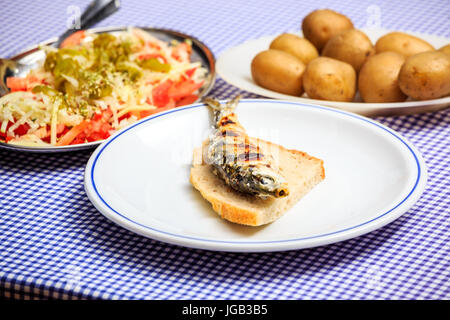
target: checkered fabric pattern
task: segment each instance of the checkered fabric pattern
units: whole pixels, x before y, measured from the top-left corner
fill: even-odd
[[[83,189],[83,172],[92,150],[62,154],[23,154],[0,149],[0,296],[21,299],[57,298],[70,299],[450,299],[450,200],[449,181],[450,111],[444,111],[418,115],[380,118],[375,119],[406,136],[421,152],[429,168],[429,183],[421,199],[406,213],[390,224],[366,235],[339,243],[311,249],[272,253],[223,253],[184,248],[155,241],[132,233],[107,220],[90,203]],[[179,30],[203,40],[217,56],[227,48],[260,36],[298,30],[303,16],[316,8],[331,8],[350,16],[357,28],[375,23],[384,28],[421,32],[450,37],[450,2],[436,0],[423,2],[418,0],[398,1],[303,1],[237,0],[217,1],[195,0],[136,1],[124,0],[120,11],[102,22],[99,26],[118,25],[154,26]],[[31,45],[62,33],[73,11],[84,9],[89,1],[27,1],[4,1],[0,15],[0,56],[8,57]],[[212,93],[221,98],[227,98],[241,91],[218,78]],[[259,98],[253,94],[241,92],[245,98]]]

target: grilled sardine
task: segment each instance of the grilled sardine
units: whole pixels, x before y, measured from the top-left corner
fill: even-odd
[[[226,184],[238,191],[262,197],[283,197],[289,195],[289,189],[284,179],[277,171],[274,167],[274,160],[272,156],[264,151],[252,138],[248,137],[245,130],[239,122],[234,111],[240,100],[240,95],[222,105],[218,100],[208,97],[204,98],[203,102],[213,109],[214,113],[214,125],[215,129],[209,140],[206,157],[207,162],[212,165],[214,174],[223,179]]]

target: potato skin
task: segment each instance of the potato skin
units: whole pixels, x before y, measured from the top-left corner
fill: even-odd
[[[434,99],[450,95],[450,55],[439,51],[432,51],[428,52],[423,52],[409,57],[406,60],[400,71],[398,81],[400,89],[407,95],[417,100],[421,100]]]
[[[436,49],[433,46],[424,40],[406,33],[400,32],[392,32],[385,35],[378,39],[375,45],[376,52],[379,53],[386,51],[393,51],[401,54],[407,57],[421,52],[432,51]]]
[[[303,93],[302,80],[302,76],[306,66],[298,59],[292,55],[283,51],[272,49],[259,52],[253,59],[251,65],[251,71],[253,80],[259,85],[270,90],[285,94],[299,96]]]
[[[333,36],[343,31],[354,28],[352,21],[346,16],[332,10],[326,9],[319,9],[321,10],[316,10],[308,14],[302,21],[302,29],[304,37],[310,41],[320,52],[328,40]]]
[[[358,73],[367,58],[375,54],[374,46],[366,34],[359,30],[351,29],[342,32],[332,37],[326,44],[322,52],[322,55],[336,59],[351,64],[354,68]]]
[[[443,52],[447,54],[450,54],[450,44],[448,44],[444,46],[439,49],[440,52]]]
[[[310,62],[306,67],[303,77],[303,81],[304,89],[309,98],[324,100],[349,102],[353,100],[356,89],[356,74],[354,69],[350,64],[327,57],[318,57]]]
[[[369,58],[363,66],[360,71],[358,79],[358,88],[362,99],[366,102],[371,103],[400,102],[405,101],[407,97],[400,89],[398,85],[398,75],[405,59],[401,54],[394,52],[382,52]]]
[[[273,40],[270,45],[270,49],[275,49],[279,50],[284,51],[293,55],[299,59],[305,64],[308,63],[319,55],[317,50],[311,42],[306,39],[293,34],[285,33],[280,35]]]

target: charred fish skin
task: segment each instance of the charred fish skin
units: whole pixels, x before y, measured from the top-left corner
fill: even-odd
[[[264,152],[259,145],[252,143],[245,130],[238,120],[234,111],[240,100],[239,95],[234,98],[225,104],[221,104],[218,100],[208,97],[204,98],[203,102],[207,104],[214,112],[214,130],[209,139],[209,143],[206,156],[207,163],[211,164],[213,168],[213,173],[223,180],[226,184],[238,191],[263,198],[270,197],[278,198],[287,196],[290,192],[284,179],[275,169],[272,164],[273,158]]]

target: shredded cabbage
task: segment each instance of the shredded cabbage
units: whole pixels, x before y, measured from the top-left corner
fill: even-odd
[[[202,67],[200,62],[189,62],[189,52],[181,48],[178,43],[166,43],[140,29],[130,27],[127,31],[113,34],[87,34],[82,42],[78,45],[60,49],[45,46],[41,47],[46,53],[46,58],[37,69],[32,70],[25,79],[27,83],[26,91],[14,91],[0,98],[0,139],[5,136],[10,137],[8,143],[44,145],[57,145],[63,125],[67,131],[85,121],[91,121],[95,114],[110,110],[111,116],[107,121],[113,130],[117,130],[138,120],[137,113],[161,107],[155,99],[153,94],[156,87],[166,81],[179,82],[188,78],[198,83],[204,81],[207,71]],[[27,129],[26,133],[16,133],[20,126]]]

